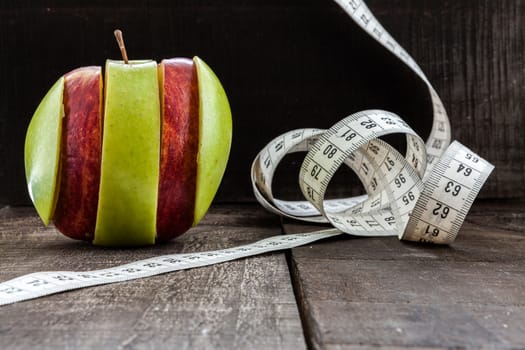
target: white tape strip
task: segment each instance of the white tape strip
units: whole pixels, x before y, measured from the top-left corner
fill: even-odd
[[[332,229],[318,232],[278,236],[262,240],[251,244],[220,250],[182,254],[165,255],[142,260],[112,268],[82,272],[67,271],[39,272],[22,276],[0,284],[0,306],[65,291],[87,287],[131,280],[187,269],[215,264],[264,253],[291,248],[341,234],[341,232]]]
[[[33,273],[0,283],[0,306],[69,290],[147,277],[179,270],[205,266],[273,251],[292,248],[343,233],[364,236],[377,236],[396,235],[401,239],[424,242],[448,244],[454,240],[477,194],[494,167],[458,142],[451,143],[450,124],[441,100],[418,65],[388,33],[375,18],[362,0],[335,0],[358,25],[414,71],[427,85],[433,104],[433,128],[426,143],[398,116],[389,112],[377,110],[363,111],[349,116],[327,130],[311,129],[294,130],[275,138],[257,156],[252,165],[251,176],[255,197],[267,209],[279,215],[298,220],[330,223],[336,228],[310,233],[277,236],[239,247],[213,251],[159,256],[107,269],[81,272],[67,271]],[[293,152],[307,152],[299,177],[299,186],[307,201],[284,201],[273,197],[272,182],[276,168],[285,155]],[[360,197],[324,200],[325,193],[332,177],[342,164],[351,168],[363,183],[367,194]],[[407,149],[405,157],[379,138],[390,133],[406,134]]]

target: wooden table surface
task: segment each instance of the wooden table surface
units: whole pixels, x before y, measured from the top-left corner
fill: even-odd
[[[389,349],[423,348],[432,349],[514,349],[525,348],[525,202],[485,202],[476,203],[453,246],[447,247],[430,246],[401,242],[394,238],[377,238],[365,239],[342,236],[287,251],[267,254],[211,266],[121,283],[82,289],[0,307],[0,349],[157,349],[358,349],[378,348]],[[38,270],[87,270],[104,268],[162,254],[199,251],[230,247],[278,234],[311,230],[317,228],[281,220],[254,204],[215,205],[201,224],[173,242],[159,246],[135,249],[103,249],[64,238],[52,226],[44,229],[32,208],[1,208],[0,213],[0,281]]]

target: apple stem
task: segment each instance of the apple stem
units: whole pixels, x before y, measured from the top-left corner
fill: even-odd
[[[125,64],[128,64],[128,59],[126,50],[122,33],[122,31],[118,29],[117,28],[114,32],[115,37],[117,41],[123,59]]]

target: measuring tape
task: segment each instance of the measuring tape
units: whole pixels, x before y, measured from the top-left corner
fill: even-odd
[[[81,272],[67,271],[33,273],[0,283],[0,306],[69,290],[147,277],[174,271],[210,265],[273,251],[292,248],[345,233],[360,236],[397,236],[403,240],[441,244],[449,244],[453,242],[476,196],[493,169],[492,165],[458,142],[451,142],[450,124],[441,100],[418,65],[380,24],[362,0],[335,0],[360,27],[408,66],[426,83],[433,106],[433,122],[430,136],[425,143],[402,118],[388,111],[371,110],[355,113],[342,120],[329,129],[297,129],[276,137],[256,156],[251,169],[252,186],[256,198],[266,209],[279,215],[297,220],[320,223],[330,223],[334,228],[315,232],[276,236],[243,246],[213,251],[159,256],[107,269]],[[307,201],[286,201],[273,197],[272,182],[277,167],[286,155],[295,152],[307,152],[299,173],[299,187]],[[343,165],[348,166],[359,177],[367,195],[338,199],[325,199],[326,192],[333,175]],[[380,138],[390,134],[405,134],[406,154],[402,154]]]

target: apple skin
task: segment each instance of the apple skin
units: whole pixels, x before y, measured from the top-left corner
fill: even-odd
[[[60,153],[60,148],[62,125],[62,117],[64,116],[63,103],[64,78],[62,76],[51,88],[40,103],[32,118],[27,130],[24,151],[24,158],[26,178],[29,194],[39,215],[46,226],[47,226],[54,212],[56,204],[56,192]]]
[[[64,90],[63,99],[65,116],[63,122],[60,162],[61,166],[59,181],[58,199],[53,220],[57,229],[71,238],[92,241],[95,229],[100,178],[101,146],[101,130],[102,126],[101,111],[102,79],[100,67],[83,67],[64,75]]]
[[[197,224],[209,207],[222,179],[229,155],[232,125],[230,108],[224,89],[211,69],[197,56],[192,62],[187,59],[165,60],[158,69],[153,61],[132,62],[131,66],[118,61],[108,61],[108,66],[115,65],[118,79],[109,78],[111,69],[106,69],[105,99],[102,95],[100,77],[97,84],[93,67],[76,70],[59,79],[42,101],[31,121],[26,138],[25,161],[29,193],[45,225],[53,218],[58,229],[70,237],[91,241],[96,245],[113,246],[146,245],[176,237],[190,227]],[[87,126],[87,121],[80,118],[83,108],[87,114],[95,115],[97,102],[83,107],[82,99],[91,96],[95,100],[96,94],[104,101],[103,116],[98,123],[91,119],[92,136],[84,137],[81,125]],[[100,184],[97,189],[97,170],[86,164],[97,158],[88,155],[99,139],[103,139],[101,149]],[[147,84],[141,79],[135,80],[134,74],[127,74],[140,65],[148,65]],[[93,80],[91,86],[80,95],[81,83],[88,71]],[[82,205],[74,205],[74,201],[86,201],[92,209],[97,202],[95,228],[93,232],[93,211]],[[90,159],[67,164],[72,157],[68,153],[76,148],[80,158],[86,157]],[[63,99],[68,114],[64,120],[64,133],[61,120],[64,114]],[[133,101],[148,104],[146,108],[134,105]],[[176,111],[174,116],[168,117],[166,111]],[[75,108],[79,108],[78,117],[73,116]],[[88,139],[91,146],[83,144],[83,139]],[[166,165],[162,167],[163,151]],[[137,118],[136,110],[142,110]],[[70,212],[80,213],[77,217]],[[175,107],[172,103],[183,104]],[[159,86],[162,93],[159,99]]]
[[[94,240],[93,244],[106,246],[129,245],[155,244],[156,228],[155,229],[159,176],[160,140],[160,107],[156,61],[132,61],[128,64],[118,61],[108,60],[106,64],[104,119],[100,188]]]
[[[197,74],[192,60],[184,58],[163,60],[159,66],[159,84],[161,88],[161,101],[162,111],[160,172],[157,217],[157,240],[162,241],[169,240],[187,231],[193,224],[195,203],[197,174],[197,159],[199,135],[199,100]],[[178,84],[172,84],[175,80]]]
[[[199,91],[199,146],[197,158],[197,176],[194,218],[193,225],[197,225],[209,208],[218,189],[227,164],[232,138],[232,119],[230,106],[224,88],[211,68],[196,55],[193,59],[197,72]]]

